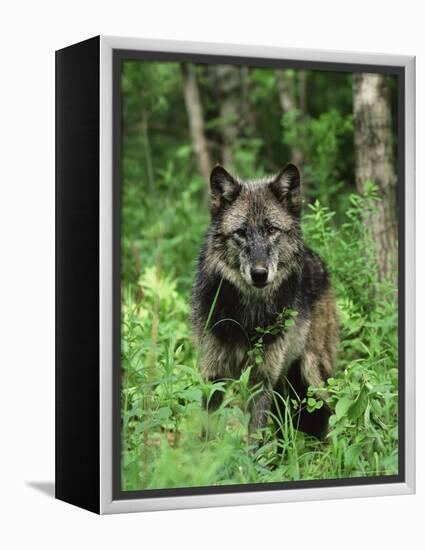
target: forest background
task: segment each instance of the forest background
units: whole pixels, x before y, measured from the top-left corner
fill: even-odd
[[[122,67],[122,340],[122,485],[125,490],[395,474],[398,470],[397,388],[398,384],[397,307],[397,77],[372,74],[173,63],[127,60]],[[337,373],[328,383],[328,403],[333,412],[330,432],[324,444],[297,432],[289,417],[281,418],[287,437],[276,443],[271,422],[256,452],[249,451],[246,436],[249,393],[246,372],[231,387],[207,384],[200,379],[189,321],[191,287],[197,254],[208,223],[208,178],[216,162],[245,179],[276,172],[291,159],[302,171],[304,206],[303,228],[306,242],[323,257],[330,271],[337,298],[340,323],[340,338]],[[226,391],[226,398],[206,439],[200,436],[206,423],[200,401],[216,391]],[[312,410],[320,405],[312,395],[302,406]]]

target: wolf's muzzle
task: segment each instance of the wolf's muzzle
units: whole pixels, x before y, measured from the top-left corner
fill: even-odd
[[[256,266],[252,268],[251,267],[250,273],[253,283],[255,286],[260,288],[266,286],[268,277],[268,270],[266,267],[260,266]]]

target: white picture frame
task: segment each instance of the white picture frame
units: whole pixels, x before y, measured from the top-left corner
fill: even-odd
[[[99,416],[93,421],[98,423],[99,436],[98,445],[98,505],[84,505],[84,496],[78,504],[103,514],[173,509],[239,505],[357,497],[410,494],[415,492],[415,58],[410,56],[269,47],[253,45],[219,44],[101,36],[97,37],[99,48],[99,147],[98,228],[99,250],[98,275],[99,307],[98,346],[99,364],[92,367],[98,369]],[[330,480],[316,486],[270,490],[255,489],[240,492],[236,489],[218,493],[184,494],[169,496],[126,497],[121,495],[118,499],[114,487],[114,457],[116,442],[112,412],[114,408],[114,331],[113,310],[116,299],[114,288],[114,153],[114,119],[116,107],[114,103],[114,58],[117,52],[158,52],[174,54],[217,56],[270,60],[290,60],[297,63],[330,65],[347,67],[352,66],[391,67],[399,69],[404,79],[404,142],[400,152],[403,156],[405,201],[403,243],[405,270],[402,282],[404,290],[404,383],[399,390],[404,392],[404,412],[400,416],[404,426],[404,479],[398,482],[360,483],[353,479],[340,484]],[[58,498],[75,502],[75,498],[64,489],[62,493],[57,493]],[[61,447],[57,453],[62,456],[66,448]],[[62,372],[59,367],[59,383]],[[59,430],[62,421],[61,412]],[[65,467],[60,463],[59,469]]]

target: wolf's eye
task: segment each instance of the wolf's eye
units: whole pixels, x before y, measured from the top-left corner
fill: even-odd
[[[246,229],[242,228],[240,228],[233,233],[240,238],[245,238],[246,236]]]
[[[273,235],[277,234],[280,230],[276,227],[272,226],[268,226],[266,230],[269,235]]]

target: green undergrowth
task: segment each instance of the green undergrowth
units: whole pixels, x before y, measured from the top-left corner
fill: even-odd
[[[398,472],[397,390],[398,386],[397,313],[397,292],[390,282],[378,283],[374,249],[363,220],[378,199],[373,185],[368,185],[365,196],[350,194],[342,223],[335,224],[333,212],[316,201],[307,207],[303,220],[305,241],[326,260],[338,304],[339,332],[337,371],[324,388],[314,388],[302,403],[292,403],[292,407],[305,407],[310,411],[322,406],[317,394],[322,391],[332,412],[328,436],[323,443],[296,430],[288,406],[277,420],[283,427],[283,439],[277,439],[272,418],[264,431],[256,435],[257,442],[248,442],[249,402],[256,389],[249,386],[250,369],[245,370],[237,381],[209,383],[202,380],[197,367],[199,355],[194,345],[189,321],[190,307],[190,288],[194,272],[194,261],[207,223],[206,210],[188,211],[195,196],[200,204],[201,182],[194,180],[185,190],[186,196],[175,206],[171,198],[159,207],[154,200],[144,205],[145,218],[141,227],[129,228],[124,234],[139,234],[140,241],[123,240],[122,331],[121,433],[122,439],[121,468],[123,490],[203,486],[392,475]],[[261,362],[262,334],[276,327],[258,327],[259,338],[253,347],[251,369]],[[213,413],[203,410],[201,400],[209,401],[216,391],[224,394],[223,404]],[[287,312],[282,318],[283,324],[290,325],[297,312]],[[123,209],[133,201],[130,190]]]

